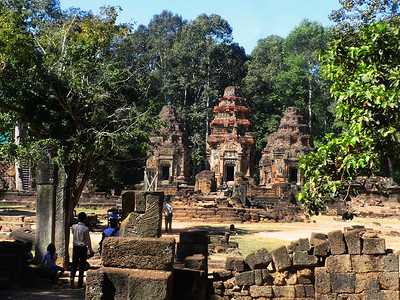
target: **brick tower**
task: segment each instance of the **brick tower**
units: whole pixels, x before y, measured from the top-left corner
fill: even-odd
[[[223,98],[219,98],[219,105],[214,108],[215,119],[210,123],[211,133],[207,141],[207,156],[211,171],[215,172],[216,180],[220,186],[223,182],[233,181],[236,172],[241,172],[246,177],[252,177],[254,166],[254,140],[251,131],[251,125],[248,119],[251,110],[248,108],[246,99],[241,97],[241,92],[240,87],[234,86],[230,86],[225,89]]]

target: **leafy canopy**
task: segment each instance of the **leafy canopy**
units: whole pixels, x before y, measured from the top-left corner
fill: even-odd
[[[150,117],[151,103],[143,97],[142,78],[132,70],[125,69],[115,55],[116,46],[130,34],[129,27],[115,25],[118,10],[113,7],[104,7],[99,15],[77,10],[60,11],[56,5],[48,12],[47,8],[40,10],[40,15],[30,6],[21,6],[17,1],[0,3],[0,48],[1,62],[0,85],[0,100],[1,118],[10,124],[19,124],[28,128],[29,134],[18,147],[10,143],[3,146],[3,155],[10,160],[15,158],[20,159],[50,161],[69,166],[70,187],[77,192],[73,202],[77,203],[80,193],[94,166],[104,159],[114,157],[132,159],[144,155],[148,139],[147,135],[156,124]]]
[[[400,62],[399,48],[400,34],[399,20],[393,19],[389,22],[381,21],[365,25],[356,35],[344,34],[338,35],[328,51],[320,57],[326,77],[333,82],[331,90],[337,101],[337,118],[343,122],[344,128],[343,134],[337,138],[328,137],[327,144],[304,158],[300,167],[309,181],[298,198],[310,212],[315,213],[326,208],[329,200],[341,196],[346,196],[348,186],[345,180],[352,180],[361,175],[369,176],[379,169],[381,161],[379,157],[386,157],[389,162],[398,157],[400,149],[399,131],[400,127],[400,112],[399,108],[400,84],[399,68]]]

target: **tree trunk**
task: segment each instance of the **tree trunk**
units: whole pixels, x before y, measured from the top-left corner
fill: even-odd
[[[78,203],[82,193],[83,188],[88,180],[90,173],[88,169],[82,177],[80,184],[76,188],[77,179],[79,174],[80,174],[79,170],[80,168],[79,164],[75,163],[70,166],[66,168],[67,180],[66,190],[65,213],[65,231],[64,229],[65,239],[64,260],[63,264],[64,268],[68,268],[69,264],[69,249],[70,233],[70,229],[74,221],[74,210]]]
[[[387,157],[388,164],[389,174],[391,178],[393,175],[394,170],[393,169],[393,163],[391,158],[389,157]]]
[[[21,166],[19,161],[15,161],[15,189],[18,191],[23,191],[23,179]],[[15,145],[20,145],[21,140],[22,136],[22,132],[21,127],[17,125],[14,130],[14,141]]]
[[[309,120],[308,124],[311,132],[312,129],[312,79],[311,76],[308,80],[308,106]]]

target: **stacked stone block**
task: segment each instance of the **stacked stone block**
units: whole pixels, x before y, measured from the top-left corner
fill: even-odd
[[[296,247],[289,252],[287,247],[283,246],[276,249],[270,252],[263,248],[249,254],[246,258],[232,257],[227,257],[225,270],[216,270],[213,274],[213,282],[209,286],[210,299],[303,299],[314,299],[315,294],[313,269],[318,259],[313,255],[309,254],[310,249],[308,238],[295,243],[300,247]]]
[[[154,192],[125,193],[131,197],[125,203],[130,203],[129,207],[134,209],[124,221],[121,229],[123,236],[106,238],[103,242],[102,259],[103,266],[96,270],[87,271],[87,285],[85,299],[103,299],[134,300],[151,299],[168,300],[173,299],[173,268],[175,252],[175,239],[171,237],[158,237],[161,230],[161,214],[163,193]]]
[[[106,238],[103,243],[102,260],[104,266],[96,270],[89,270],[87,274],[87,280],[86,299],[164,299],[172,299],[172,287],[173,279],[172,274],[174,258],[175,239],[171,237],[151,238],[119,237],[117,238]]]
[[[331,255],[326,257],[326,262],[324,267],[319,267],[315,269],[315,279],[316,299],[400,299],[399,288],[399,259],[398,255],[386,250],[385,244],[385,240],[380,238],[360,238],[358,229],[343,233],[338,230],[327,235],[331,249]]]
[[[210,242],[209,232],[205,231],[193,231],[191,232],[181,232],[180,235],[179,242],[177,245],[177,251],[176,258],[178,262],[184,263],[186,258],[192,256],[196,254],[202,254],[207,262],[208,257],[208,245]]]
[[[174,288],[174,300],[201,299],[206,299],[206,290],[208,270],[208,245],[210,241],[209,233],[206,231],[193,231],[191,232],[181,232],[180,235],[179,242],[177,245],[177,253],[176,257],[178,264],[175,265],[173,278],[175,283]]]
[[[360,238],[360,231],[356,230],[346,231],[347,232],[334,231],[327,234],[313,233],[310,239],[300,239],[287,246],[282,246],[269,252],[265,249],[260,249],[250,254],[246,258],[234,257],[227,257],[225,269],[214,271],[212,280],[208,286],[208,299],[218,300],[285,299],[307,300],[311,299],[328,300],[350,299],[354,300],[391,299],[389,300],[400,299],[399,290],[399,257],[385,248],[385,240],[380,238]]]

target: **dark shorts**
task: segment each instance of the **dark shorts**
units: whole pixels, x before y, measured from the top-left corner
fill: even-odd
[[[47,266],[47,269],[50,269],[58,271],[62,271],[64,269],[62,267],[55,265],[53,266]]]

